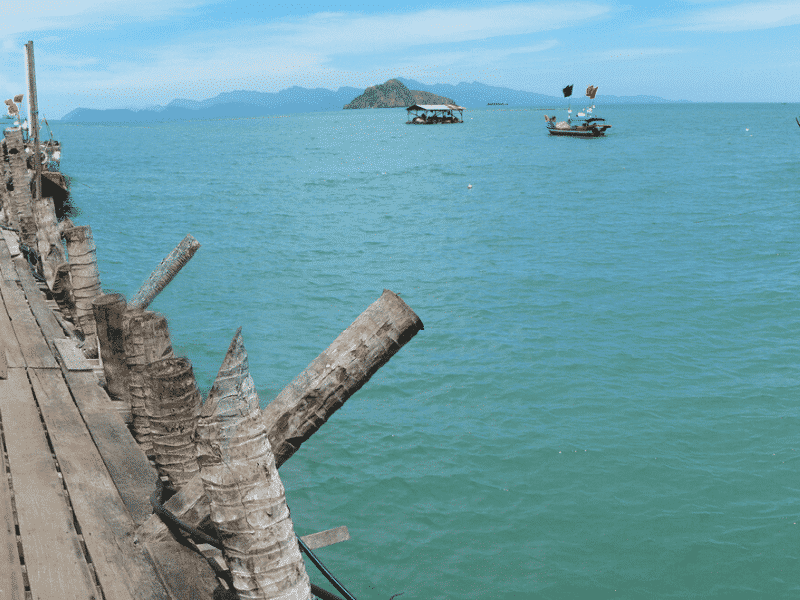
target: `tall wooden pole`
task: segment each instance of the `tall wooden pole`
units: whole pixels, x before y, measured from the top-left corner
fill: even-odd
[[[25,46],[26,50],[28,81],[29,125],[29,135],[33,135],[33,163],[35,167],[35,191],[34,202],[37,206],[41,201],[41,180],[42,174],[41,153],[39,136],[38,107],[33,41],[29,41]]]

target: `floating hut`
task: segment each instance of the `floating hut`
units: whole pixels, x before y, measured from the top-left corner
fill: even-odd
[[[409,116],[408,124],[438,124],[463,123],[463,111],[465,108],[460,106],[447,104],[437,105],[424,105],[415,104],[406,108]],[[454,111],[459,113],[458,117],[454,116]]]
[[[297,538],[287,502],[278,469],[383,365],[423,328],[421,320],[395,293],[386,290],[262,411],[249,368],[242,330],[236,331],[208,398],[201,398],[189,359],[174,356],[166,317],[146,308],[201,246],[190,234],[162,262],[129,302],[120,294],[103,294],[90,225],[75,225],[64,211],[68,180],[59,173],[60,145],[54,140],[40,142],[32,42],[26,44],[29,80],[27,128],[20,118],[20,95],[6,101],[11,123],[0,140],[0,451],[0,598],[12,600],[42,599],[107,600],[333,599],[354,597],[313,554],[314,549],[350,539],[346,525]],[[336,593],[310,583],[302,554],[323,573]]]

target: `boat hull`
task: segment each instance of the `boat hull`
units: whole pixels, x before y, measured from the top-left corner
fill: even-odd
[[[571,129],[548,128],[550,135],[559,136],[578,137],[585,138],[600,137],[605,135],[605,130],[610,126],[606,126],[603,128],[595,128],[583,130]]]

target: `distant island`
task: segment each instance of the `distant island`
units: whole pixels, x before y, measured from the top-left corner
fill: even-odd
[[[451,99],[458,98],[458,104],[467,108],[484,107],[491,103],[511,106],[552,108],[564,106],[565,98],[487,85],[478,82],[453,84],[427,84],[399,77],[370,88],[341,87],[335,91],[323,88],[309,89],[296,86],[274,93],[241,90],[223,93],[206,100],[177,99],[164,106],[155,106],[140,110],[124,109],[99,109],[77,108],[60,119],[69,122],[127,122],[241,118],[325,111],[341,111],[343,107],[358,108],[362,106],[352,106],[370,90],[375,90],[375,103],[380,102],[379,96],[384,95],[386,102],[399,102],[396,106],[408,106],[415,103],[456,103]],[[671,103],[671,101],[651,96],[634,96],[622,97],[602,95],[602,91],[595,102],[599,105]],[[393,81],[405,88],[414,100],[409,102],[407,96],[397,96],[399,87],[391,86],[395,95],[379,92]],[[370,104],[370,99],[366,97],[364,109]]]
[[[411,90],[400,81],[396,79],[391,79],[383,84],[369,87],[360,95],[344,106],[344,109],[387,108],[409,107],[415,104],[457,104],[450,98],[419,90]]]

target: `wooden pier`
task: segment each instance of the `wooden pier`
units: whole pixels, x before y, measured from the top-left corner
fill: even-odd
[[[103,294],[90,226],[75,226],[68,217],[66,180],[59,172],[60,145],[53,140],[39,144],[33,63],[33,41],[26,45],[29,74],[29,128],[23,125],[17,105],[23,95],[5,101],[16,123],[2,131],[0,142],[0,526],[0,600],[312,600],[341,600],[329,591],[310,583],[301,551],[347,600],[355,599],[313,554],[312,549],[350,539],[346,526],[299,538],[295,535],[278,469],[424,325],[396,293],[386,290],[263,410],[251,376],[241,330],[237,331],[207,399],[201,399],[189,359],[173,355],[166,318],[144,309],[201,246],[190,234],[160,264],[129,303],[119,294]]]

